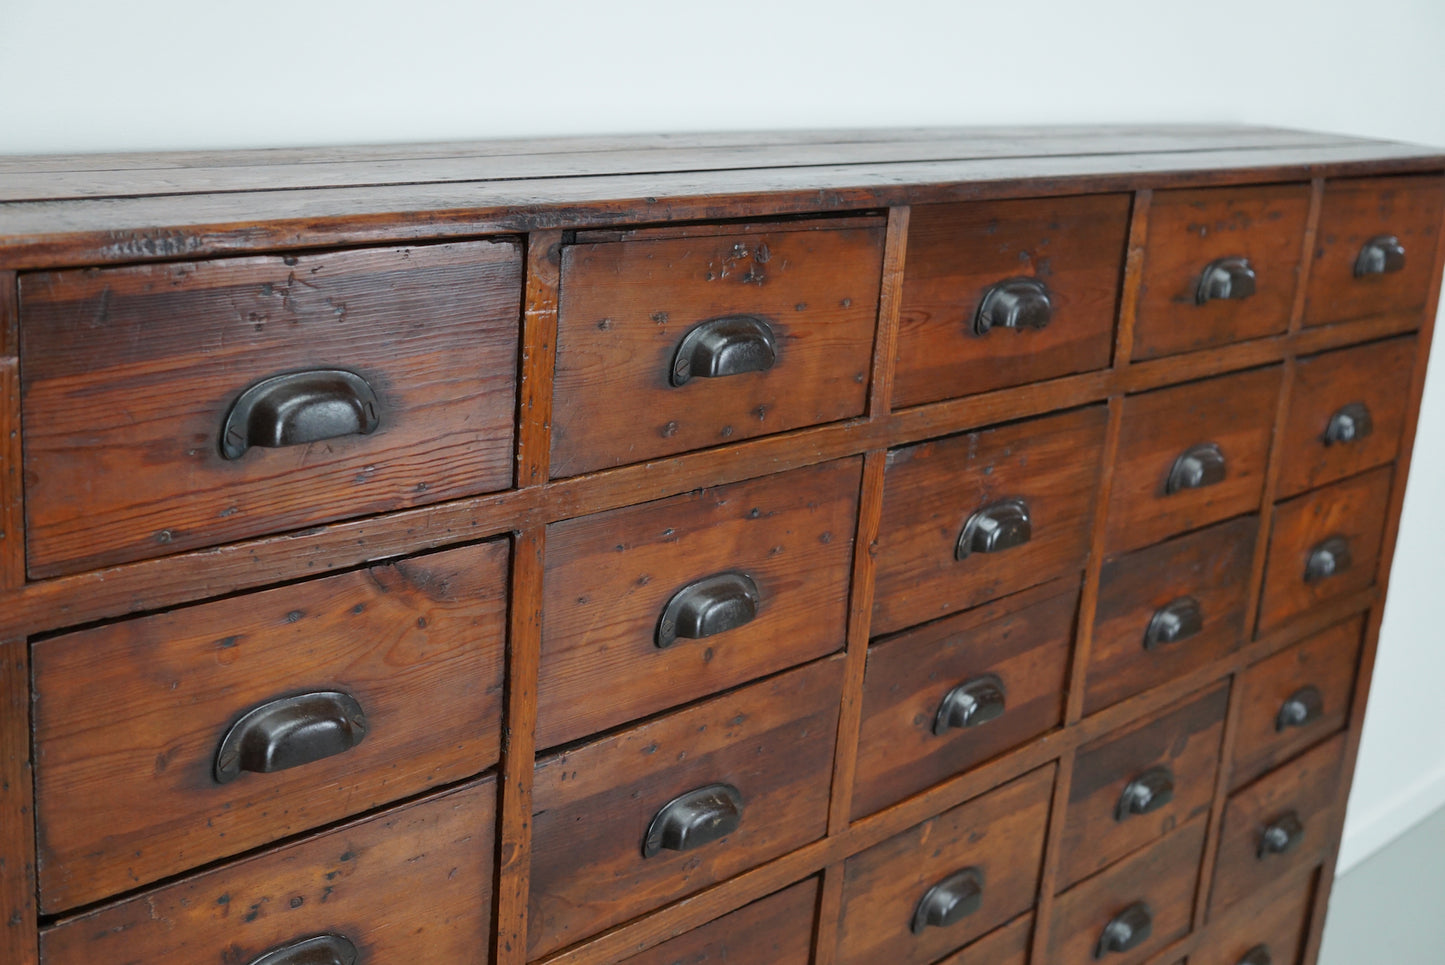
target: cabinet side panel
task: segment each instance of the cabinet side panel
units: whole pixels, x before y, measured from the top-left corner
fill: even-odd
[[[0,961],[16,965],[34,965],[37,961],[38,940],[35,901],[35,873],[31,766],[29,750],[28,651],[24,640],[0,641]]]

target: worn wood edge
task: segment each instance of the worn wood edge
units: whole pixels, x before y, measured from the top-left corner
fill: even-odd
[[[1308,299],[1308,290],[1324,196],[1325,179],[1318,177],[1311,180],[1300,265],[1297,274],[1295,296],[1292,302],[1287,332],[1292,335],[1301,330]]]
[[[892,385],[894,381],[905,271],[910,207],[889,208],[886,231],[878,316],[866,415],[872,420],[891,412]]]
[[[1058,890],[1058,875],[1077,746],[1064,749],[1056,765],[1035,905],[1035,922],[1029,945],[1029,962],[1046,962],[1053,930],[1053,907]]]
[[[1116,370],[1128,366],[1132,357],[1133,341],[1146,252],[1149,218],[1152,205],[1153,191],[1146,188],[1135,192],[1133,196],[1114,347],[1113,366]]]
[[[822,880],[813,932],[813,956],[810,965],[834,965],[841,933],[843,896],[846,870],[844,862],[835,862],[822,869]]]
[[[15,358],[0,358],[0,601],[10,591],[18,590],[25,582],[24,514],[19,375],[18,362]]]
[[[30,730],[29,651],[25,639],[0,640],[0,960],[13,965],[35,965],[40,955],[36,898],[36,875]]]
[[[559,301],[561,231],[534,232],[526,238],[526,274],[523,312],[517,419],[518,439],[515,484],[518,489],[543,484],[549,477],[550,439]]]
[[[18,275],[13,271],[0,271],[0,359],[18,356],[19,349]]]

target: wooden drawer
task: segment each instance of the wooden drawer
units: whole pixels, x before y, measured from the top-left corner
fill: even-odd
[[[809,879],[746,906],[698,928],[623,960],[619,965],[715,965],[733,963],[767,963],[771,965],[810,965],[818,890],[818,879]]]
[[[1084,712],[1092,713],[1149,688],[1188,673],[1234,650],[1242,638],[1251,566],[1258,529],[1258,517],[1251,514],[1107,561],[1102,568],[1090,653],[1087,661]]]
[[[1110,497],[1106,550],[1112,553],[1147,545],[1173,535],[1258,509],[1262,495],[1266,460],[1273,428],[1281,371],[1277,366],[1209,379],[1128,397],[1124,402],[1123,420]]]
[[[959,951],[939,961],[936,965],[1027,965],[1035,916],[1031,913],[1022,916],[978,939]]]
[[[536,958],[815,840],[825,832],[844,658],[838,655],[539,761],[535,773],[528,959]],[[689,810],[709,823],[693,825],[704,837],[680,833],[688,794],[708,787],[716,790]],[[660,841],[667,830],[667,842],[648,857],[646,841]],[[741,801],[727,801],[719,785],[729,786]],[[716,833],[734,827],[719,840]]]
[[[46,913],[71,908],[477,772],[497,761],[499,743],[508,546],[497,541],[63,635],[33,645],[40,893]]]
[[[41,933],[41,957],[45,965],[230,965],[253,962],[269,951],[328,934],[345,939],[361,952],[365,965],[408,965],[488,960],[492,902],[495,781],[490,777],[466,787],[399,808],[272,851],[190,877],[60,923]],[[402,868],[406,887],[396,887]],[[319,956],[304,961],[333,961]]]
[[[1131,199],[1125,194],[1065,198],[915,206],[910,215],[893,404],[902,407],[1105,367],[1110,363]]]
[[[844,643],[861,462],[850,459],[557,523],[548,527],[537,740],[540,747],[556,745],[838,650]]]
[[[1254,901],[1239,906],[1235,913],[1212,925],[1209,936],[1191,955],[1189,961],[1194,965],[1296,965],[1303,946],[1313,892],[1313,887],[1303,885],[1261,905]],[[1252,953],[1261,957],[1247,958]]]
[[[1278,504],[1273,517],[1257,632],[1260,636],[1321,603],[1364,589],[1374,583],[1392,479],[1392,467],[1383,467]]]
[[[1332,180],[1326,183],[1309,280],[1304,323],[1311,326],[1391,312],[1410,313],[1416,326],[1435,279],[1435,256],[1445,203],[1445,183],[1437,176],[1398,177]]]
[[[1022,594],[875,643],[868,652],[852,813],[854,819],[870,814],[1056,727],[1062,720],[1065,684],[1078,599],[1078,584],[1070,582],[1066,587],[1047,587],[1052,595]]]
[[[1291,871],[1319,862],[1333,839],[1337,815],[1345,802],[1340,792],[1346,735],[1341,734],[1230,796],[1223,815],[1209,907],[1211,917]]]
[[[1404,423],[1418,340],[1411,336],[1300,359],[1297,364],[1288,417],[1281,443],[1279,497],[1287,497],[1395,460]]]
[[[1213,794],[1229,687],[1221,685],[1179,708],[1136,724],[1081,747],[1075,759],[1060,854],[1059,877],[1061,887],[1067,887],[1194,818],[1206,814]]]
[[[870,965],[884,961],[902,965],[928,965],[1027,910],[1035,901],[1055,768],[1046,766],[849,858],[844,866],[843,911],[836,961],[841,965]]]
[[[1205,820],[1201,817],[1175,831],[1146,850],[1077,885],[1058,897],[1054,905],[1048,965],[1090,965],[1102,959],[1112,965],[1136,965],[1189,932],[1205,834]],[[1116,951],[1102,950],[1105,940],[1128,946]],[[1139,936],[1147,930],[1147,935],[1130,942],[1125,935]]]
[[[1240,787],[1291,756],[1346,726],[1363,636],[1364,617],[1360,616],[1335,626],[1249,667],[1239,678],[1241,711],[1234,746],[1230,788]]]
[[[1081,570],[1087,553],[1106,414],[1102,407],[1092,407],[1054,416],[1006,425],[894,450],[888,454],[876,571],[872,634],[890,632]],[[998,539],[985,549],[990,526]]]
[[[33,578],[153,557],[251,536],[505,488],[511,484],[521,282],[519,245],[502,241],[27,274],[20,279],[28,569]]]
[[[870,373],[882,270],[883,219],[865,219],[640,230],[563,248],[551,444],[551,474],[556,478],[862,415]]]
[[[1310,192],[1308,184],[1268,185],[1154,192],[1149,210],[1146,246],[1134,332],[1133,358],[1139,360],[1283,333],[1287,328],[1299,281]]]

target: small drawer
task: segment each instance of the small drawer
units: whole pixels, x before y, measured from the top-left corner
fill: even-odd
[[[1109,560],[1103,565],[1086,676],[1084,713],[1093,713],[1121,700],[1196,669],[1234,650],[1242,638],[1251,566],[1258,530],[1258,517],[1251,514]]]
[[[894,450],[888,454],[880,529],[871,633],[878,636],[1081,570],[1087,554],[1106,418],[1103,407],[1090,407],[1059,415],[1006,425]]]
[[[1141,360],[1283,333],[1287,327],[1298,286],[1310,192],[1307,183],[1154,192],[1149,209],[1147,238],[1135,324],[1132,359]]]
[[[1235,741],[1230,786],[1237,789],[1302,750],[1343,728],[1347,722],[1365,623],[1362,616],[1337,625],[1256,664],[1242,674],[1239,681],[1241,710]]]
[[[1395,460],[1404,425],[1418,340],[1410,336],[1300,359],[1297,364],[1288,417],[1281,445],[1281,465],[1278,493],[1282,499]]]
[[[961,950],[940,960],[936,965],[1027,965],[1034,924],[1034,914],[1028,913],[976,940]]]
[[[1320,862],[1331,842],[1338,814],[1345,802],[1339,792],[1344,761],[1345,735],[1341,734],[1230,796],[1222,820],[1209,907],[1211,917],[1294,870]]]
[[[885,961],[899,965],[928,965],[1033,907],[1036,895],[1054,774],[1052,765],[1033,772],[868,849],[844,862],[843,906],[836,960],[840,965],[870,965]]]
[[[1110,362],[1129,216],[1129,195],[1113,195],[916,206],[910,215],[893,403],[898,408],[1106,367]]]
[[[294,948],[292,961],[319,962],[350,961],[342,955],[347,949],[368,965],[469,962],[485,957],[490,938],[495,802],[495,779],[488,779],[190,877],[68,920],[41,932],[41,959],[48,965],[93,965],[98,962],[182,965],[255,962],[268,952]],[[397,887],[401,871],[406,886]]]
[[[476,773],[498,760],[508,547],[497,541],[63,635],[33,644],[37,808],[41,904],[46,913],[71,908]],[[105,801],[105,820],[96,820],[97,799]]]
[[[507,488],[512,478],[521,267],[519,245],[504,241],[25,274],[20,281],[28,571],[35,578],[144,559],[264,534]]]
[[[841,654],[539,761],[535,770],[528,959],[537,958],[806,844],[825,834],[843,671]]]
[[[1435,258],[1445,201],[1445,182],[1438,176],[1408,176],[1400,177],[1332,180],[1326,183],[1309,278],[1304,324],[1311,326],[1388,313],[1407,313],[1417,327],[1436,276]]]
[[[1207,814],[1213,793],[1228,696],[1228,685],[1222,685],[1174,711],[1143,721],[1080,748],[1075,760],[1064,826],[1059,869],[1060,887],[1066,887],[1120,859],[1197,816]]]
[[[1124,400],[1123,420],[1110,497],[1106,552],[1113,553],[1148,545],[1173,535],[1259,509],[1282,372],[1278,366],[1209,379],[1128,397]]]
[[[850,459],[560,522],[548,527],[537,746],[554,746],[836,651],[844,644],[861,463]]]
[[[818,879],[809,879],[746,906],[698,928],[621,961],[618,965],[729,965],[733,963],[765,963],[769,965],[810,965],[818,891]]]
[[[551,443],[551,475],[557,478],[862,415],[866,398],[881,282],[884,221],[869,219],[637,230],[563,248]]]
[[[1313,887],[1300,886],[1263,905],[1253,902],[1238,907],[1237,912],[1211,925],[1209,936],[1190,956],[1191,965],[1296,965],[1305,939],[1305,927],[1309,919]]]
[[[1189,932],[1195,892],[1205,839],[1205,818],[1200,818],[1175,831],[1146,850],[1071,888],[1055,900],[1047,961],[1050,965],[1092,965],[1101,960],[1113,965],[1137,965]]]
[[[870,814],[1042,734],[1060,723],[1078,598],[1078,584],[1072,583],[1050,597],[1021,602],[1022,594],[876,642],[868,652],[852,813],[854,819]]]
[[[1274,514],[1257,631],[1260,636],[1319,604],[1369,587],[1375,579],[1393,472],[1386,466],[1278,504]]]

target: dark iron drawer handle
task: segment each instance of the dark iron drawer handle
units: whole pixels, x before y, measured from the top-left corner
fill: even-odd
[[[1006,709],[1006,691],[1002,680],[995,674],[985,674],[970,679],[952,689],[944,696],[936,713],[932,732],[940,737],[950,729],[976,727],[1000,717]]]
[[[1166,485],[1166,493],[1171,495],[1180,491],[1198,489],[1218,484],[1226,478],[1227,468],[1225,457],[1217,443],[1210,442],[1193,445],[1178,456],[1171,468]]]
[[[1276,719],[1276,731],[1281,732],[1289,728],[1303,727],[1322,717],[1324,707],[1322,694],[1315,685],[1307,685],[1294,692],[1281,706]]]
[[[978,867],[968,867],[948,876],[931,887],[924,895],[917,906],[911,924],[911,930],[914,935],[920,934],[928,927],[950,927],[979,909],[981,905],[984,882],[984,871]]]
[[[250,965],[355,965],[358,958],[357,949],[351,941],[339,935],[327,934],[308,938],[268,952],[251,962]]]
[[[1202,632],[1204,620],[1201,603],[1195,597],[1185,596],[1171,601],[1151,616],[1144,638],[1144,648],[1150,652],[1162,646],[1182,641],[1195,636]]]
[[[1101,934],[1094,952],[1094,959],[1103,959],[1107,954],[1126,952],[1140,945],[1149,938],[1152,931],[1152,912],[1147,903],[1140,901],[1129,905],[1108,922]]]
[[[1379,235],[1370,239],[1362,246],[1354,265],[1354,276],[1360,277],[1398,272],[1404,270],[1406,251],[1396,235]]]
[[[698,639],[723,633],[749,623],[755,618],[760,602],[759,590],[754,580],[745,574],[726,572],[708,576],[681,589],[667,603],[660,617],[655,636],[656,647],[664,649],[670,647],[680,638]]]
[[[1340,536],[1332,536],[1318,544],[1309,552],[1304,577],[1306,584],[1314,584],[1342,573],[1349,569],[1352,563],[1352,556],[1347,538]]]
[[[1256,857],[1261,860],[1272,854],[1286,854],[1296,849],[1304,839],[1304,826],[1296,811],[1291,810],[1286,812],[1266,826],[1261,836]]]
[[[1261,944],[1250,948],[1239,960],[1235,965],[1273,965],[1273,960],[1267,945]]]
[[[1243,257],[1226,257],[1210,262],[1200,275],[1195,296],[1197,305],[1202,305],[1214,300],[1241,300],[1253,296],[1256,291],[1256,274],[1248,259]]]
[[[1373,430],[1373,421],[1369,408],[1362,402],[1353,402],[1344,406],[1331,415],[1323,439],[1325,446],[1353,442],[1369,436]]]
[[[986,506],[972,514],[965,523],[955,546],[955,560],[963,560],[974,552],[985,553],[1000,552],[1030,542],[1032,531],[1030,512],[1026,502],[1017,498],[1010,498]]]
[[[1045,284],[1030,276],[1005,279],[993,285],[985,293],[976,311],[973,324],[974,334],[982,336],[995,328],[1005,328],[1020,331],[1027,329],[1039,330],[1045,328],[1051,320],[1053,304]]]
[[[301,445],[349,435],[369,435],[380,425],[378,401],[370,385],[359,375],[345,370],[313,370],[270,377],[255,383],[242,392],[227,414],[221,430],[220,451],[227,460],[238,460],[252,446],[274,448]]]
[[[670,373],[670,384],[680,387],[696,377],[717,378],[771,369],[776,361],[776,341],[770,326],[760,318],[748,315],[729,315],[705,321],[688,331],[679,344],[674,356]]]
[[[271,701],[252,709],[232,725],[218,746],[213,769],[214,779],[223,785],[239,777],[242,771],[270,773],[306,764],[344,752],[360,743],[367,733],[367,723],[362,707],[351,695],[338,692],[315,692]]]
[[[684,793],[663,806],[652,819],[643,842],[643,856],[650,858],[664,849],[680,852],[691,850],[721,839],[737,829],[742,821],[743,801],[740,791],[730,784],[716,783]]]
[[[1133,816],[1142,815],[1155,811],[1172,801],[1174,793],[1174,776],[1168,766],[1155,766],[1134,777],[1125,787],[1116,805],[1115,820],[1121,822]]]

